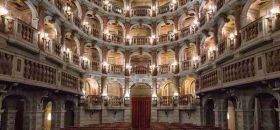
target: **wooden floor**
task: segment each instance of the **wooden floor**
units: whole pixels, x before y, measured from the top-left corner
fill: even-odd
[[[151,124],[151,128],[145,129],[133,129],[131,128],[131,124],[127,123],[117,123],[99,124],[94,124],[81,127],[74,127],[64,128],[60,130],[226,130],[228,129],[223,129],[215,127],[209,126],[199,126],[191,124],[187,124],[169,123],[160,122],[158,123],[153,123]]]

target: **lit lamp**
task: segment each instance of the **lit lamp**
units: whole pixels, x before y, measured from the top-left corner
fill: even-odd
[[[127,35],[127,38],[126,36],[128,44],[131,44],[131,36],[129,35]]]
[[[69,48],[67,48],[64,52],[64,60],[67,62],[71,61],[70,60],[70,54],[71,52]]]
[[[229,36],[229,45],[230,49],[233,49],[234,48],[235,38],[235,34],[234,33],[230,33]]]
[[[175,62],[171,64],[172,68],[173,68],[172,71],[175,72],[177,71],[177,67],[178,63],[177,61],[173,61]]]
[[[0,15],[7,15],[8,14],[8,10],[4,7],[0,7]]]
[[[109,63],[108,65],[108,63],[104,61],[102,64],[103,68],[102,66],[104,72],[106,73],[108,70]]]
[[[128,64],[126,66],[126,70],[128,71],[128,75],[131,71],[132,66]]]
[[[192,57],[193,65],[193,66],[195,69],[198,68],[199,64],[199,56],[194,56]]]
[[[86,68],[87,70],[88,66],[89,61],[87,57],[83,56],[82,59],[82,66],[85,70]]]
[[[156,66],[155,65],[151,65],[150,68],[152,74],[156,68]]]

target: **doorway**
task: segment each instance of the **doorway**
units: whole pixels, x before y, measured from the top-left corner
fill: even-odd
[[[142,83],[140,85],[140,83],[132,86],[131,91],[131,95],[132,113],[132,125],[133,129],[143,130],[144,129],[150,128],[151,120],[151,89],[149,85]]]
[[[215,126],[215,121],[214,106],[214,101],[212,100],[208,100],[205,105],[205,111],[206,121],[206,125],[211,126]]]

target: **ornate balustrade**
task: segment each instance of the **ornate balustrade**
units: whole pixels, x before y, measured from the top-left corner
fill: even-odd
[[[0,75],[10,75],[10,76],[12,75],[13,61],[14,56],[10,54],[3,52],[0,51]]]
[[[141,36],[134,36],[133,38],[132,36],[131,43],[133,45],[149,45],[150,43],[150,38],[149,37]]]
[[[187,61],[182,61],[181,64],[181,69],[184,70],[191,70],[193,68],[192,61],[190,60],[185,60]]]
[[[179,105],[182,106],[187,106],[195,103],[195,96],[191,94],[186,94],[188,95],[183,95],[179,97]]]
[[[185,26],[187,27],[183,27],[181,30],[181,37],[185,37],[191,34],[194,34],[197,30],[197,28],[193,26]]]
[[[57,43],[53,42],[52,46],[53,48],[53,54],[59,57],[61,57],[61,51],[62,45],[61,45]]]
[[[53,67],[51,67],[47,65],[41,64],[41,63],[30,60],[25,59],[24,62],[24,75],[23,73],[24,78],[31,80],[42,82],[50,84],[56,85],[56,72],[57,70]]]
[[[117,43],[117,44],[121,44],[123,41],[123,40],[122,36],[113,34],[104,34],[103,36],[103,40],[110,42]]]
[[[267,35],[272,32],[272,19],[263,17],[260,18],[250,23],[246,26],[241,29],[242,43],[242,44],[246,44],[245,43],[258,38],[265,37],[263,36]]]
[[[112,5],[112,11],[117,14],[121,14],[120,15],[124,14],[123,8],[120,7],[115,5]]]
[[[177,39],[177,34],[162,34],[164,35],[160,35],[159,38],[159,43],[161,44],[169,42],[176,41]]]
[[[101,106],[102,104],[102,97],[98,95],[88,95],[86,98],[86,99],[88,103],[89,104],[91,105],[89,106]]]
[[[108,106],[114,107],[115,106],[121,106],[123,103],[123,98],[122,97],[118,97],[108,96]]]
[[[231,50],[234,50],[235,48],[235,39],[228,39],[230,38],[222,40],[221,41],[218,45],[218,54],[219,56],[222,55],[227,52]]]
[[[73,64],[78,65],[79,67],[80,63],[80,56],[77,54],[73,53],[72,56],[72,60]]]
[[[109,73],[121,74],[123,71],[123,65],[118,65],[110,64],[109,67]]]
[[[243,60],[232,63],[228,65],[223,66],[222,69],[222,79],[223,83],[234,81],[238,80],[243,79],[249,78],[255,76],[256,72],[255,71],[255,61],[254,57],[250,57],[250,58],[243,59]]]
[[[91,61],[91,69],[95,71],[99,71],[100,69],[100,62],[96,61]]]
[[[145,66],[133,66],[132,69],[132,74],[146,74],[150,73],[150,71],[149,67]]]
[[[201,88],[205,88],[214,86],[218,85],[218,71],[215,69],[207,73],[202,75],[201,78]]]
[[[151,16],[151,9],[147,8],[136,8],[132,9],[132,13],[131,11],[132,15],[133,16]]]
[[[164,65],[160,65],[158,66],[159,72],[160,74],[164,74],[172,72],[171,71],[171,65],[167,64],[162,64]]]
[[[36,44],[37,44],[36,40],[35,39],[37,32],[37,30],[30,25],[27,24],[23,21],[19,19],[17,19],[16,22],[17,23],[16,26],[17,26],[15,31],[16,35],[16,38],[20,40],[23,40],[29,43]]]
[[[162,106],[173,106],[173,97],[171,96],[162,96],[160,97],[159,98],[159,105]]]
[[[91,35],[98,38],[100,37],[100,32],[98,28],[96,27],[92,27],[90,33],[91,31]]]
[[[169,4],[170,6],[170,2],[168,3],[166,3],[166,4],[159,7],[158,12],[159,14],[163,14],[169,12],[170,8]]]
[[[61,86],[75,90],[79,90],[79,85],[80,87],[79,83],[79,79],[76,77],[72,75],[65,72],[61,72]]]

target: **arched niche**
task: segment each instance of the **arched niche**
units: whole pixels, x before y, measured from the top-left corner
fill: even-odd
[[[157,96],[160,97],[170,97],[178,94],[178,92],[176,88],[175,89],[175,85],[172,81],[168,80],[167,80],[163,81],[163,82],[159,88],[157,92]]]
[[[114,81],[110,80],[107,85],[106,88],[107,96],[112,97],[121,97],[123,96],[123,92],[121,84],[117,81]]]
[[[123,53],[122,53],[118,51],[110,50],[109,52],[108,50],[107,58],[107,62],[108,64],[117,65],[124,65],[124,57]]]
[[[132,86],[130,89],[130,97],[151,97],[152,95],[151,87],[147,84],[145,83],[137,83],[133,85]]]
[[[196,80],[194,78],[190,77],[189,77],[185,79],[183,83],[183,85],[180,90],[180,94],[183,95],[190,95],[195,96],[196,94],[195,95],[196,89]]]
[[[86,97],[89,96],[93,96],[100,95],[100,91],[99,86],[96,80],[92,78],[87,78],[85,81],[83,89],[83,92]]]
[[[169,65],[174,63],[175,61],[175,52],[171,50],[166,50],[168,51],[161,51],[158,55],[158,60],[157,60],[159,65],[165,65],[169,64]]]

